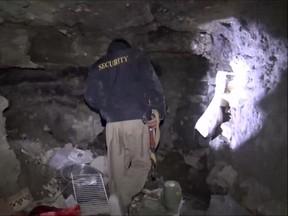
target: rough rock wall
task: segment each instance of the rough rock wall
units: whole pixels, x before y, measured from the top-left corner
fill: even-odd
[[[153,6],[146,2],[134,2],[114,1],[112,11],[111,8],[111,2],[99,1],[94,2],[88,1],[77,2],[72,1],[0,1],[0,15],[1,19],[0,26],[0,67],[19,67],[34,68],[38,67],[43,68],[52,67],[63,68],[67,66],[89,66],[101,55],[105,53],[107,45],[114,37],[124,37],[140,47],[145,47],[145,51],[156,51],[155,46],[163,48],[159,51],[167,51],[167,49],[183,52],[184,47],[189,51],[189,39],[191,34],[185,35],[163,28],[161,23],[156,20],[154,15],[163,14],[161,7],[157,5]],[[162,32],[167,30],[169,31],[165,37],[159,37]],[[173,35],[173,41],[170,40]],[[146,43],[150,41],[154,43]]]
[[[2,69],[0,75],[0,94],[9,99],[10,105],[4,114],[7,119],[6,124],[5,139],[3,145],[1,139],[0,151],[1,161],[0,166],[2,171],[0,171],[1,176],[0,185],[0,197],[7,197],[17,192],[17,189],[21,189],[27,187],[35,200],[43,198],[43,186],[55,176],[54,170],[42,163],[47,162],[49,155],[47,151],[53,154],[53,148],[58,147],[62,147],[69,142],[75,147],[86,149],[89,144],[92,145],[96,155],[105,149],[105,142],[96,141],[97,135],[102,132],[104,128],[101,124],[99,115],[91,112],[84,103],[82,95],[85,77],[88,74],[86,69],[81,71],[69,69],[69,72],[65,71],[49,71],[34,69],[21,69],[13,68],[11,69]],[[5,98],[2,110],[9,104]],[[6,142],[6,130],[9,143]]]
[[[163,81],[168,83],[165,88],[170,108],[162,135],[166,138],[165,142],[170,146],[177,142],[176,146],[186,146],[191,144],[179,145],[178,139],[184,137],[185,142],[191,142],[192,137],[190,133],[190,129],[200,112],[197,107],[193,113],[189,108],[200,102],[207,103],[207,98],[201,96],[200,92],[185,94],[198,82],[204,69],[194,72],[194,66],[198,67],[197,59],[192,63],[188,63],[189,58],[192,62],[194,57],[186,57],[191,55],[190,42],[194,32],[197,21],[192,14],[184,10],[196,11],[197,17],[206,6],[213,5],[213,1],[204,2],[198,5],[192,1],[188,1],[186,6],[180,5],[174,2],[168,2],[164,1],[154,2],[113,1],[113,9],[111,9],[111,2],[99,1],[94,2],[88,1],[76,2],[64,1],[60,2],[34,1],[21,2],[17,1],[0,1],[0,16],[2,20],[0,27],[1,34],[0,51],[0,67],[42,68],[59,70],[69,66],[82,67],[88,67],[101,55],[105,53],[108,44],[112,38],[125,36],[134,45],[142,49],[156,59],[163,69]],[[66,133],[55,122],[48,125],[57,137]],[[178,94],[179,98],[176,104],[175,94],[170,87],[170,81],[175,82],[177,90],[182,88]],[[37,90],[40,98],[45,95],[45,91]],[[60,115],[60,121],[65,123],[65,115]],[[171,66],[171,60],[178,59],[180,60]],[[199,84],[205,90],[205,80]],[[155,55],[166,56],[159,60]],[[171,143],[171,129],[174,134]],[[184,105],[185,101],[189,103],[189,107]],[[187,56],[181,58],[182,53]],[[180,84],[184,80],[186,85]],[[178,115],[173,116],[177,110]],[[190,78],[185,81],[185,76]],[[52,121],[55,118],[48,118]],[[64,91],[67,86],[63,86]],[[59,98],[55,102],[58,104]],[[79,83],[83,84],[82,79]],[[15,95],[13,100],[18,97]],[[193,117],[189,118],[191,113]],[[21,18],[18,14],[22,14]],[[77,90],[79,85],[76,85]]]
[[[208,60],[200,56],[188,54],[174,54],[169,53],[165,54],[154,54],[150,56],[161,70],[161,74],[158,75],[163,86],[168,108],[164,123],[161,127],[161,141],[159,148],[173,148],[179,150],[179,152],[187,153],[192,149],[199,147],[198,143],[194,142],[193,129],[197,120],[209,102],[208,93],[208,79],[206,73],[209,67]]]
[[[38,143],[43,152],[49,148],[59,146],[69,142],[80,147],[85,148],[96,139],[97,135],[102,132],[104,128],[101,124],[99,115],[90,111],[84,103],[83,97],[84,83],[87,73],[87,69],[83,70],[69,69],[69,71],[61,71],[28,70],[10,69],[4,69],[0,75],[0,83],[1,87],[0,92],[11,101],[11,107],[7,112],[9,135],[10,140],[19,140],[23,141],[28,140]],[[28,152],[34,149],[26,149]]]
[[[3,97],[0,94],[0,156],[1,160],[0,167],[0,196],[7,196],[11,195],[15,192],[17,191],[18,187],[17,182],[18,176],[20,173],[20,165],[13,150],[11,150],[9,144],[7,143],[6,136],[5,121],[5,117],[3,116],[3,112],[8,106],[8,100]]]
[[[184,5],[173,1],[113,1],[113,8],[111,2],[101,1],[30,1],[0,1],[0,67],[38,67],[43,68],[52,67],[63,68],[67,66],[89,66],[101,55],[105,53],[107,45],[112,38],[119,37],[124,37],[131,41],[133,45],[143,49],[147,52],[163,52],[190,53],[190,43],[194,34],[200,31],[197,27],[199,23],[208,22],[215,19],[232,16],[237,10],[237,1],[197,1],[187,0]]]
[[[198,26],[205,33],[191,43],[192,50],[207,57],[214,65],[214,75],[218,69],[234,72],[233,87],[228,101],[230,106],[231,117],[230,121],[225,123],[228,127],[228,138],[231,150],[226,151],[219,149],[215,151],[217,159],[231,163],[242,176],[238,183],[245,192],[242,200],[245,206],[251,210],[265,214],[287,214],[287,208],[285,204],[287,200],[287,77],[287,25],[286,21],[287,13],[281,8],[285,6],[285,2],[276,2],[275,6],[271,4],[258,5],[258,11],[253,15],[222,19]],[[218,146],[217,141],[212,143],[212,147]],[[199,41],[204,42],[201,49]],[[213,75],[210,81],[213,85]],[[281,201],[278,204],[275,200]],[[266,22],[268,18],[271,22]],[[252,178],[247,181],[247,177]],[[226,63],[227,67],[222,65]]]

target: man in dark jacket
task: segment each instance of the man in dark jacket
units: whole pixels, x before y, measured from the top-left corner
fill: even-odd
[[[149,134],[149,128],[155,128],[158,123],[152,116],[147,116],[147,101],[150,101],[151,108],[158,111],[160,120],[163,120],[165,115],[165,101],[161,84],[148,58],[140,50],[132,48],[128,42],[122,39],[116,39],[111,42],[108,48],[106,55],[102,57],[92,66],[87,80],[86,89],[84,94],[85,100],[89,107],[97,111],[106,122],[106,141],[108,153],[109,173],[109,186],[110,194],[117,194],[125,207],[130,205],[132,197],[141,191],[146,181],[151,165],[150,157]]]

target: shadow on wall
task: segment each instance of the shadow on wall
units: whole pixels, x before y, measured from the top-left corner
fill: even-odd
[[[194,133],[191,132],[191,128],[194,128],[197,120],[207,106],[209,102],[208,96],[208,83],[205,77],[209,69],[209,62],[203,57],[194,55],[190,57],[190,62],[191,61],[186,69],[184,77],[180,80],[181,82],[181,87],[179,91],[182,95],[179,98],[178,106],[176,110],[173,125],[173,132],[177,134],[176,138],[173,142],[175,149],[180,149],[184,152],[188,152],[192,150],[200,147],[199,143],[195,141]]]

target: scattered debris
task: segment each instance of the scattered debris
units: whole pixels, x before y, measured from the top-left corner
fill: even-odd
[[[264,210],[263,205],[268,202],[267,201],[271,200],[271,194],[265,187],[261,185],[255,180],[251,178],[246,178],[248,179],[244,179],[243,182],[240,183],[240,187],[246,191],[247,191],[246,197],[245,195],[243,198],[243,204],[249,209],[255,212],[259,211],[260,209],[263,210]]]
[[[104,185],[107,185],[109,180],[108,177],[109,179],[108,172],[108,160],[107,156],[99,156],[95,158],[90,164],[90,166],[98,170],[102,173],[103,177]]]
[[[43,131],[47,132],[51,132],[51,129],[50,128],[46,123],[43,128]]]
[[[91,163],[90,166],[100,171],[104,176],[108,176],[108,160],[107,156],[100,156],[96,157]]]
[[[159,198],[160,200],[163,191],[162,188],[158,188],[153,190],[151,190],[144,188],[142,191],[142,193],[146,195],[145,197],[148,196],[152,199],[158,200]],[[133,201],[136,202],[138,201],[136,197],[136,200]]]
[[[209,141],[209,146],[215,150],[219,150],[225,147],[229,147],[229,142],[226,137],[225,137],[221,134],[219,135],[215,138],[214,139]]]
[[[91,163],[93,160],[92,152],[89,150],[84,151],[80,149],[74,148],[73,148],[72,144],[66,144],[64,148],[55,151],[55,152],[51,159],[49,161],[49,165],[57,170],[60,170],[62,167],[73,164],[82,164]]]
[[[215,215],[230,215],[249,215],[249,213],[243,208],[234,200],[228,195],[223,196],[219,195],[212,195],[211,198],[210,204],[206,215],[210,216]]]
[[[40,157],[42,164],[48,164],[49,161],[53,156],[54,155],[57,148],[53,148],[55,149],[51,149],[47,151],[44,153],[40,154]]]
[[[43,187],[48,193],[48,195],[50,198],[59,196],[62,193],[59,190],[58,184],[56,179],[52,178],[54,179],[52,179],[45,185]]]
[[[207,184],[210,185],[211,191],[212,193],[217,194],[226,194],[228,191],[234,184],[238,175],[238,173],[234,170],[232,166],[228,165],[227,165],[223,162],[217,162],[209,174],[209,175],[206,180]]]
[[[69,208],[58,208],[49,206],[45,206],[41,205],[36,207],[30,212],[29,216],[30,215],[47,215],[60,216],[64,215],[75,216],[81,216],[80,213],[80,206],[78,205],[73,206]]]
[[[78,204],[77,203],[77,202],[72,194],[65,200],[65,205],[66,203],[67,207],[71,207]]]
[[[68,36],[66,35],[69,35],[66,33],[68,33],[67,29],[59,29],[58,31],[64,35]]]
[[[30,157],[35,158],[40,154],[41,154],[42,150],[42,144],[40,142],[28,140],[28,138],[27,138],[23,140],[19,140],[18,142],[14,142],[19,146],[21,146],[21,152],[25,154]]]
[[[7,198],[8,203],[13,210],[15,212],[19,212],[23,210],[29,206],[32,203],[33,199],[28,188],[25,188],[23,189],[17,193]]]
[[[204,168],[204,165],[202,161],[201,163],[201,159],[209,154],[209,149],[207,148],[203,148],[205,149],[200,149],[193,151],[189,154],[184,156],[185,163],[189,164],[191,166],[196,169],[200,170]]]
[[[185,162],[186,163],[193,167],[193,168],[201,170],[199,169],[203,169],[204,165],[200,163],[200,157],[194,157],[190,155],[186,155],[188,156],[184,156]]]
[[[229,166],[225,166],[218,174],[218,177],[223,179],[224,180],[228,183],[229,187],[232,187],[234,184],[238,175],[238,174],[231,165],[227,165]]]

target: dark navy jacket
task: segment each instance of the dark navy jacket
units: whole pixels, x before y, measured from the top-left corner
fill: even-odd
[[[142,119],[147,110],[147,101],[144,95],[146,95],[151,101],[152,108],[158,110],[160,119],[163,120],[164,118],[166,106],[162,86],[157,76],[154,71],[153,67],[148,58],[140,50],[132,48],[127,48],[109,53],[98,60],[95,64],[91,66],[86,85],[84,96],[86,103],[92,108],[100,113],[101,117],[105,119],[107,123],[121,121],[138,119]]]

